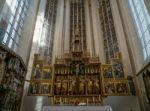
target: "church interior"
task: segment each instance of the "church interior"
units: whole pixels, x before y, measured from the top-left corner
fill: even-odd
[[[150,111],[150,0],[0,0],[0,111]]]

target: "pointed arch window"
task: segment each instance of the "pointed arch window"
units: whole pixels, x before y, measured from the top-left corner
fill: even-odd
[[[148,10],[145,4],[144,0],[129,0],[129,3],[131,10],[133,14],[133,18],[135,22],[136,27],[139,37],[139,39],[141,43],[143,55],[144,60],[148,60],[146,59],[150,58],[150,16],[148,12]]]

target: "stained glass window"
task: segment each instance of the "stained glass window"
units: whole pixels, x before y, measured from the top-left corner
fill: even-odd
[[[134,19],[137,30],[139,37],[139,41],[140,39],[143,54],[144,60],[147,60],[150,56],[150,16],[149,14],[146,6],[144,0],[129,0],[129,4],[131,8],[131,10],[133,14],[133,19]]]
[[[6,45],[8,45],[9,48],[12,48],[12,50],[16,51],[18,47],[19,39],[21,39],[17,37],[18,34],[21,38],[21,31],[24,23],[24,19],[26,14],[27,9],[29,6],[25,5],[27,4],[29,5],[29,3],[27,3],[31,0],[7,0],[6,3],[8,6],[10,10],[11,11],[9,11],[6,13],[4,14],[9,15],[7,22],[7,27],[5,31],[5,34],[2,36],[4,36],[2,40],[2,43]],[[24,10],[25,8],[26,10]]]

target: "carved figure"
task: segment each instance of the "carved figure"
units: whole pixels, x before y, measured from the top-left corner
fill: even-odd
[[[91,79],[89,79],[88,82],[88,94],[92,94],[93,88],[93,83]]]
[[[67,93],[67,83],[62,83],[61,92],[62,95],[66,95]]]
[[[80,85],[79,88],[79,93],[81,94],[85,94],[85,85],[84,80],[81,80],[80,84],[78,85]]]
[[[56,85],[56,94],[59,95],[61,94],[60,90],[61,92],[61,82],[58,82]]]
[[[71,95],[75,93],[75,88],[76,80],[74,79],[70,81],[69,92],[70,96]]]
[[[99,86],[99,80],[97,78],[96,81],[94,83],[94,92],[95,94],[99,94],[100,89]]]

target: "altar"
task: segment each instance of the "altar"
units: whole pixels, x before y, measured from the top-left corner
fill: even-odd
[[[112,106],[44,106],[42,111],[113,111],[111,107]]]

